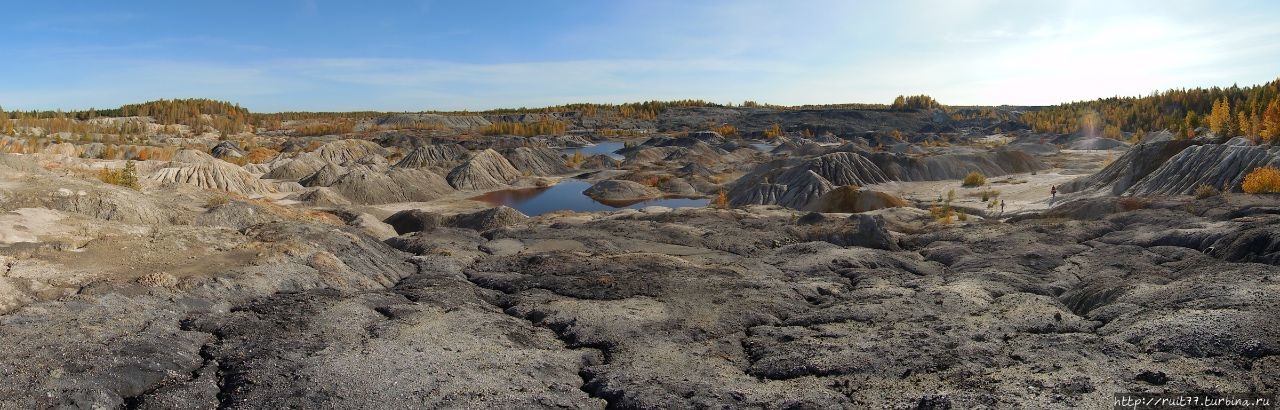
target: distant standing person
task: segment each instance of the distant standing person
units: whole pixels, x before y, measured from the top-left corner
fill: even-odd
[[[1001,200],[1000,206],[1001,212],[1000,210],[1000,214],[1002,217],[1005,210],[1005,201],[1003,200]]]
[[[1051,187],[1051,202],[1055,200],[1056,200],[1056,194],[1057,192],[1056,185],[1052,186]]]

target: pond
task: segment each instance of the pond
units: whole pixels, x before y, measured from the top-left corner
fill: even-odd
[[[598,143],[594,145],[583,147],[562,149],[561,152],[566,155],[572,155],[576,152],[581,152],[583,155],[588,157],[599,154],[604,154],[614,159],[621,160],[625,158],[621,155],[614,152],[625,147],[623,142],[618,142],[608,141]]]
[[[754,148],[758,150],[766,153],[770,152],[778,146],[777,144],[763,143],[751,143],[750,145]]]
[[[584,190],[588,189],[592,184],[586,181],[569,179],[551,187],[515,189],[490,192],[472,199],[495,205],[504,205],[516,209],[530,217],[561,210],[570,210],[582,212],[611,211],[622,209],[637,209],[649,206],[662,206],[674,208],[683,207],[706,207],[710,199],[676,198],[661,198],[623,204],[607,204],[596,201],[582,194]]]

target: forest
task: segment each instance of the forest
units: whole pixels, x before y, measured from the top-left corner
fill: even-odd
[[[1182,89],[1155,92],[1143,97],[1115,97],[1068,103],[1027,112],[1021,119],[1039,132],[1061,133],[1094,132],[1110,138],[1121,139],[1124,132],[1141,135],[1148,131],[1168,129],[1178,136],[1193,136],[1197,128],[1203,127],[1218,136],[1245,136],[1262,141],[1280,142],[1280,78],[1262,85]]]

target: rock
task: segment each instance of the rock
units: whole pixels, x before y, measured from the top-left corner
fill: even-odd
[[[857,214],[849,218],[857,220],[857,234],[856,239],[851,243],[857,246],[894,251],[901,250],[897,242],[885,227],[885,222],[884,218],[878,215],[873,215]]]
[[[1140,381],[1154,385],[1165,385],[1169,379],[1164,372],[1145,370],[1135,376],[1134,380]]]
[[[596,201],[619,202],[636,202],[661,197],[662,192],[652,187],[636,182],[624,180],[605,180],[596,183],[582,193]]]
[[[504,187],[522,175],[509,161],[496,151],[487,148],[451,171],[446,178],[449,184],[455,188],[462,190],[485,190]]]
[[[809,212],[797,220],[797,224],[804,225],[812,225],[821,223],[827,220],[826,216],[819,212]]]
[[[401,235],[414,232],[418,232],[431,231],[440,226],[444,218],[440,215],[436,213],[423,211],[418,209],[406,209],[395,213],[383,221],[393,227],[394,231]]]
[[[858,213],[893,207],[904,207],[909,205],[906,201],[888,193],[860,188],[856,186],[843,186],[832,189],[807,205],[805,209],[820,212]]]
[[[523,221],[529,218],[529,217],[518,211],[509,207],[504,206],[500,206],[486,210],[468,214],[457,215],[450,218],[445,221],[445,225],[453,227],[470,229],[481,232],[509,226]]]

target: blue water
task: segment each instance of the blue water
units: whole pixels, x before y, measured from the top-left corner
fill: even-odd
[[[494,205],[504,205],[516,209],[529,216],[534,216],[561,210],[570,210],[582,212],[611,211],[622,209],[637,209],[649,206],[682,207],[706,207],[710,199],[672,198],[662,198],[622,205],[611,205],[598,202],[582,194],[592,183],[580,180],[565,180],[552,187],[505,190],[492,192],[473,198]]]
[[[754,148],[760,151],[768,153],[775,149],[778,145],[774,144],[764,143],[751,143],[750,145]]]
[[[604,154],[614,159],[621,160],[625,158],[621,155],[617,154],[614,151],[624,148],[624,144],[620,142],[615,142],[610,141],[606,142],[601,142],[591,146],[576,148],[567,148],[560,151],[566,155],[572,155],[576,152],[580,152],[587,157],[598,154]]]

